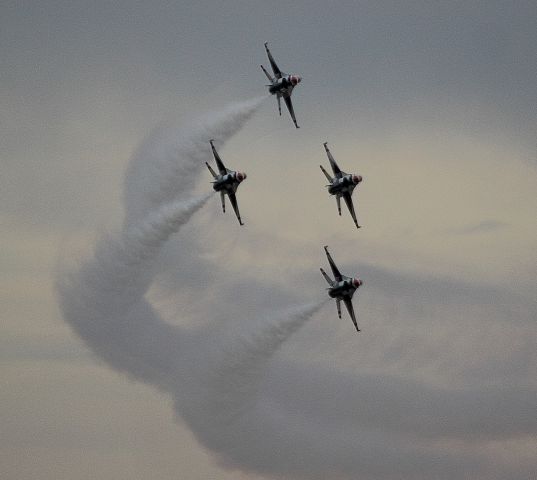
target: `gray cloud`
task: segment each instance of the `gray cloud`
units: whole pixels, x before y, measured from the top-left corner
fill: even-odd
[[[468,225],[462,228],[452,231],[452,233],[467,235],[493,232],[506,227],[508,225],[503,222],[492,220],[485,220],[473,225]]]
[[[282,373],[269,378],[263,394],[269,397],[268,401],[283,408],[290,408],[289,415],[303,416],[305,421],[318,423],[327,428],[346,428],[352,430],[379,430],[428,439],[454,438],[467,441],[501,439],[531,435],[537,428],[537,422],[532,414],[535,389],[525,386],[513,387],[476,384],[454,389],[447,385],[439,386],[428,385],[409,376],[401,377],[379,374],[343,373],[320,367],[313,369],[307,365],[278,362],[276,366]]]

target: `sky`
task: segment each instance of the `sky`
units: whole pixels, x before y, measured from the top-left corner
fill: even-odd
[[[536,469],[537,311],[535,281],[537,270],[537,82],[537,7],[534,2],[305,2],[209,1],[147,2],[17,1],[0,5],[1,224],[0,293],[3,315],[0,345],[0,477],[8,479],[291,479],[529,478]],[[224,162],[249,174],[238,194],[244,228],[211,197],[159,247],[148,274],[136,269],[117,284],[128,223],[139,233],[162,217],[162,210],[150,211],[167,171],[159,178],[153,167],[187,158],[198,161],[186,183],[176,186],[182,200],[210,191],[210,175],[197,167],[211,160],[208,144],[190,155],[188,148],[213,129]],[[295,333],[268,348],[265,333],[301,308],[324,300],[326,286],[317,269],[327,267],[322,246],[327,244],[342,271],[365,281],[354,300],[362,333],[357,335],[345,311],[340,321],[333,301],[322,305]],[[300,130],[295,130],[285,111],[279,118],[275,99],[252,100],[252,111],[223,134],[219,122],[238,114],[239,103],[264,96],[265,40],[282,70],[303,76],[292,97]],[[364,176],[353,197],[362,229],[357,232],[345,208],[340,218],[318,164],[329,165],[321,143],[327,141],[341,169]],[[140,290],[133,309],[145,335],[93,320],[125,319],[121,301],[113,315],[99,317],[104,285],[120,296],[133,285]],[[66,265],[86,271],[70,283]],[[160,351],[153,371],[143,362]],[[91,291],[84,287],[86,279],[98,278]]]

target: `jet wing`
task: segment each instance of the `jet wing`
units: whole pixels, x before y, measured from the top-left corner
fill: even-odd
[[[360,332],[360,330],[358,327],[357,322],[354,311],[353,306],[351,299],[346,297],[347,298],[343,298],[343,300],[345,304],[349,314],[354,324],[357,331]]]
[[[288,95],[284,95],[284,100],[286,105],[288,109],[292,119],[294,123],[296,128],[300,128],[297,123],[293,107],[292,102],[290,96],[290,92]]]
[[[275,76],[278,79],[282,77],[282,73],[278,66],[277,65],[268,47],[267,43],[264,44],[267,54],[268,58]]]
[[[342,275],[335,264],[329,252],[328,253],[328,248],[326,245],[324,248],[331,268],[336,281],[339,282],[342,280]]]
[[[231,203],[237,218],[240,224],[240,225],[244,225],[241,218],[238,207],[237,199],[235,193],[229,191],[228,195],[230,202]]]
[[[209,140],[212,148],[213,155],[215,159],[218,169],[221,175],[225,175],[229,172],[224,165],[215,148],[213,144],[213,140]]]
[[[327,146],[327,142],[326,142],[322,145],[324,145],[328,158],[332,168],[334,174],[336,178],[339,178],[345,174],[343,173],[339,167],[336,162]]]
[[[358,223],[355,212],[351,195],[352,194],[347,191],[342,195],[348,208],[350,214],[357,228],[360,228],[360,225]]]

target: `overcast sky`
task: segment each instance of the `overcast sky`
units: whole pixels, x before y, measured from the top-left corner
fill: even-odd
[[[537,149],[537,7],[534,1],[408,2],[221,1],[140,2],[4,1],[0,9],[1,236],[0,293],[3,317],[0,345],[0,477],[19,480],[98,479],[317,478],[529,478],[536,468],[536,399]],[[259,387],[258,421],[247,416],[231,430],[240,440],[230,448],[227,436],[214,436],[178,406],[178,398],[127,378],[100,361],[63,321],[54,287],[57,264],[83,259],[102,231],[115,231],[123,221],[125,173],[142,140],[161,122],[175,125],[179,136],[197,118],[234,102],[264,95],[265,40],[282,70],[304,78],[292,96],[300,129],[295,130],[285,111],[280,119],[275,99],[267,99],[247,124],[220,152],[226,163],[249,174],[238,195],[245,228],[213,198],[164,249],[148,300],[161,317],[202,337],[217,326],[228,340],[243,332],[253,332],[274,312],[324,298],[326,287],[317,269],[327,264],[321,247],[327,243],[343,272],[365,280],[355,300],[362,333],[357,335],[347,315],[339,321],[333,301],[327,304],[273,356]],[[321,144],[326,141],[343,170],[364,176],[353,196],[362,228],[357,232],[345,209],[339,218],[334,199],[328,197],[319,164],[329,165]],[[218,350],[223,346],[215,336],[193,344]],[[205,171],[193,187],[200,192],[211,187]]]

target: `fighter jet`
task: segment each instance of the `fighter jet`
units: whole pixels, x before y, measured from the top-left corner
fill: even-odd
[[[360,228],[356,216],[351,196],[355,187],[362,181],[362,176],[353,174],[347,174],[340,169],[327,146],[327,142],[324,142],[324,146],[334,174],[333,179],[321,165],[319,166],[330,183],[327,187],[330,194],[336,196],[337,206],[340,217],[341,215],[341,209],[340,200],[342,196],[347,206],[349,211],[357,228]]]
[[[345,304],[348,312],[358,332],[360,332],[357,323],[352,303],[352,298],[356,290],[363,284],[362,280],[345,276],[341,274],[328,251],[328,246],[324,246],[327,257],[334,276],[335,280],[331,279],[321,267],[320,270],[323,276],[330,286],[328,289],[329,296],[336,299],[337,310],[339,318],[341,318],[341,308],[340,303],[342,299]]]
[[[227,194],[231,203],[240,225],[244,225],[241,219],[235,194],[240,183],[247,178],[245,173],[233,171],[226,168],[215,148],[213,142],[215,140],[210,140],[212,151],[220,174],[216,174],[209,164],[206,162],[207,167],[211,173],[214,179],[213,184],[213,189],[218,192],[220,192],[223,212],[225,213],[225,196]]]
[[[274,74],[274,78],[270,76],[266,69],[261,65],[263,71],[271,84],[268,85],[270,93],[276,95],[278,103],[279,113],[281,117],[281,98],[283,98],[296,128],[299,128],[296,120],[291,98],[292,91],[297,84],[301,82],[301,77],[293,74],[292,75],[282,72],[277,65],[266,43],[264,45]]]

